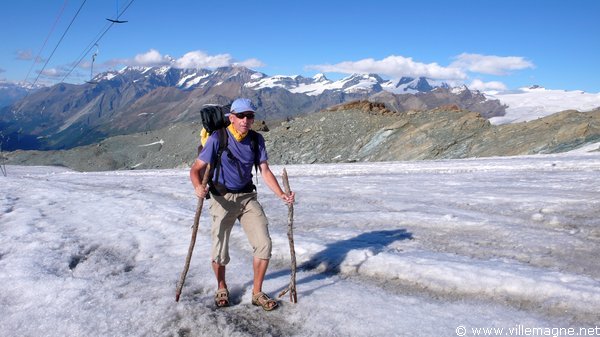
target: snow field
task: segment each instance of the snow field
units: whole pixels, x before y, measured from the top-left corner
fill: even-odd
[[[251,250],[239,225],[233,231],[228,279],[233,305],[221,311],[214,308],[213,297],[216,286],[210,267],[209,218],[205,204],[191,267],[179,303],[174,302],[175,287],[185,260],[196,203],[186,170],[134,171],[79,173],[60,168],[8,166],[8,177],[0,177],[0,313],[0,331],[17,331],[24,336],[136,336],[159,335],[208,336],[296,335],[303,336],[410,336],[454,335],[457,326],[476,327],[494,326],[508,328],[520,324],[533,327],[594,327],[600,310],[600,272],[598,266],[600,227],[598,212],[600,204],[600,154],[583,152],[557,155],[417,162],[287,166],[290,182],[297,195],[295,210],[295,239],[299,270],[297,277],[299,304],[293,305],[284,297],[278,310],[269,314],[251,305]],[[267,213],[274,246],[273,257],[264,288],[274,296],[289,283],[289,249],[287,239],[287,208],[260,183],[258,196]],[[274,170],[279,177],[282,167],[275,166]]]

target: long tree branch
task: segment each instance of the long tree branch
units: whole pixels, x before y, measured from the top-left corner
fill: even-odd
[[[290,301],[293,303],[297,303],[296,278],[296,260],[294,243],[293,232],[293,217],[294,209],[293,204],[288,204],[288,233],[287,233],[289,242],[291,258],[291,277],[289,286],[280,293],[277,297],[281,297],[289,291],[290,293]],[[291,193],[287,172],[284,167],[282,175],[282,178],[284,189],[285,194],[289,196]]]
[[[205,198],[199,198],[192,228],[192,235],[183,271],[182,271],[176,290],[176,302],[178,302],[181,294],[182,290],[190,265],[191,259],[195,244],[196,240],[197,233],[199,225],[199,220],[201,215],[204,199]],[[210,173],[210,165],[206,166],[204,174],[201,185],[203,189],[206,188],[209,179]]]

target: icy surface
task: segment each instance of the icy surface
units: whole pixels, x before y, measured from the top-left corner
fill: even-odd
[[[492,92],[486,93],[487,99],[497,99],[503,104],[508,106],[505,116],[494,117],[489,120],[493,124],[501,124],[521,122],[534,120],[549,115],[566,110],[577,110],[581,112],[593,110],[600,107],[600,93],[588,93],[581,91],[576,91],[554,90],[539,87],[535,88],[522,88],[516,91],[498,93]]]
[[[295,212],[295,238],[298,261],[298,304],[291,304],[285,296],[278,311],[268,313],[250,304],[251,282],[250,248],[241,227],[234,228],[228,278],[234,306],[216,310],[212,299],[216,286],[209,262],[208,204],[204,208],[191,268],[179,303],[174,302],[175,287],[185,260],[196,203],[186,170],[131,171],[80,173],[61,168],[7,166],[9,176],[0,178],[0,331],[25,336],[393,336],[456,336],[462,327],[470,337],[479,328],[515,329],[520,326],[534,328],[585,328],[597,326],[600,309],[600,152],[580,152],[558,155],[438,161],[287,166],[292,187],[297,193]],[[261,182],[258,195],[269,217],[275,251],[263,290],[275,296],[289,281],[289,251],[287,239],[287,207],[274,197]],[[282,167],[276,166],[272,168],[279,177]]]

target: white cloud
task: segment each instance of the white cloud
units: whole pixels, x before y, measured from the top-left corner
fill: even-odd
[[[156,66],[168,64],[172,61],[168,55],[164,56],[160,54],[156,49],[150,49],[149,51],[143,54],[139,54],[134,57],[132,65],[141,66]]]
[[[485,82],[481,81],[483,80],[475,79],[468,86],[470,89],[475,90],[485,91],[488,90],[494,90],[503,91],[507,89],[507,87],[501,82],[495,81]]]
[[[30,50],[20,50],[16,52],[16,58],[19,60],[24,60],[26,61],[33,60],[33,56]]]
[[[150,50],[142,54],[138,54],[132,58],[117,58],[111,59],[102,63],[98,68],[100,69],[111,68],[122,65],[127,66],[145,66],[143,67],[161,66],[169,64],[172,62],[172,58],[170,56],[166,55],[163,56],[160,52],[154,49],[150,49]],[[89,68],[92,62],[88,63],[87,62],[80,64],[80,68]]]
[[[103,67],[113,67],[118,65],[133,66],[142,66],[146,67],[170,65],[177,68],[190,68],[194,69],[201,68],[215,68],[227,66],[234,66],[238,65],[252,68],[263,67],[264,65],[260,60],[253,58],[244,61],[238,62],[229,54],[225,54],[209,55],[202,51],[191,51],[178,58],[174,58],[168,55],[162,55],[158,50],[150,49],[149,51],[138,55],[131,59],[113,59],[103,63]],[[81,68],[89,67],[89,65],[83,66],[82,64]]]
[[[178,59],[174,61],[174,66],[178,68],[214,68],[226,66],[229,66],[233,64],[233,58],[228,54],[220,54],[212,56],[205,53],[201,51],[192,51],[187,53]]]
[[[236,65],[243,66],[247,68],[257,68],[264,67],[265,65],[263,62],[255,58],[253,58],[240,62],[238,62],[233,65]]]
[[[404,76],[413,77],[425,77],[433,79],[440,79],[451,80],[466,79],[466,75],[463,70],[455,67],[443,67],[436,63],[431,63],[427,64],[413,61],[410,57],[391,55],[381,60],[377,60],[370,58],[357,61],[347,61],[331,65],[330,64],[318,65],[310,65],[306,68],[313,69],[324,73],[329,72],[344,73],[348,74],[357,73],[374,73],[395,78],[399,78]]]
[[[508,56],[506,57],[490,55],[472,54],[464,53],[457,56],[455,61],[449,66],[453,68],[457,68],[476,73],[496,75],[506,75],[510,73],[510,71],[536,67],[533,63],[519,56]]]
[[[63,70],[55,68],[51,68],[47,69],[44,69],[40,74],[47,77],[56,78],[65,76],[68,73],[64,70]]]

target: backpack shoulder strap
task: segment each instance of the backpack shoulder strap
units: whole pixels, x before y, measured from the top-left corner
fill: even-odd
[[[251,148],[254,155],[254,164],[256,180],[258,185],[258,172],[260,165],[260,160],[259,139],[259,135],[256,131],[252,130],[250,130],[248,135],[250,138],[251,144]]]
[[[221,128],[216,130],[218,137],[219,141],[219,145],[216,156],[215,156],[211,165],[213,172],[216,172],[215,180],[218,181],[219,179],[219,175],[221,167],[221,160],[223,152],[227,149],[228,143],[228,136],[227,132],[225,128]],[[211,176],[212,178],[212,173]]]
[[[221,153],[227,148],[228,144],[228,136],[226,128],[221,128],[215,131],[218,132],[219,140],[219,146],[218,153]]]
[[[248,136],[250,137],[251,147],[252,150],[254,155],[254,164],[255,168],[259,166],[260,162],[259,138],[259,134],[255,131],[254,130],[250,130]]]

